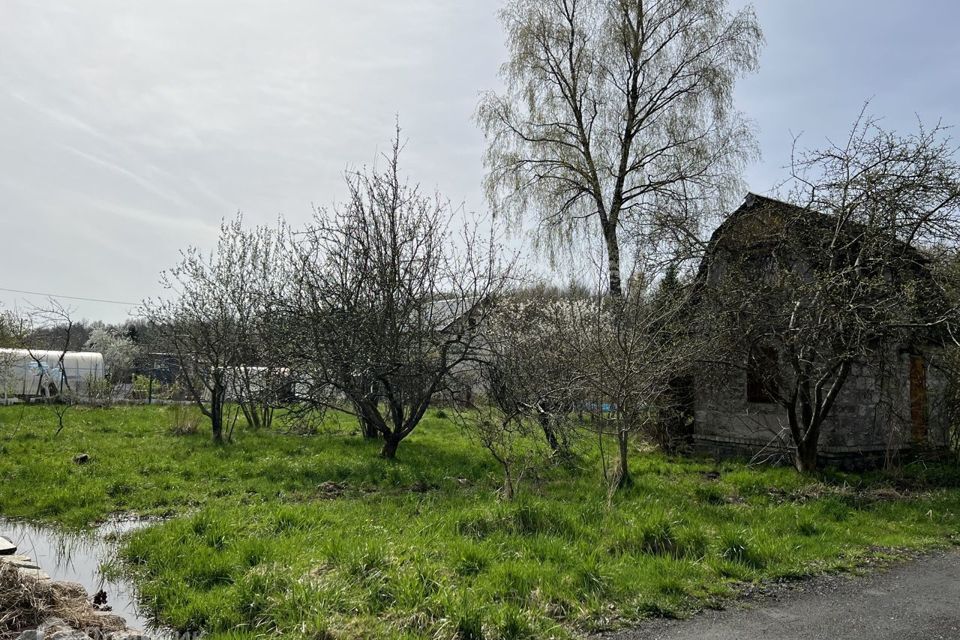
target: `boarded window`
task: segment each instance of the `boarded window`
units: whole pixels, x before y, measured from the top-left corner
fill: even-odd
[[[746,387],[747,403],[774,403],[779,386],[779,370],[776,351],[768,347],[756,347],[751,351],[748,361]]]

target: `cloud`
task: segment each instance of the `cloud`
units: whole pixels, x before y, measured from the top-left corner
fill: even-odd
[[[409,141],[404,161],[411,178],[476,212],[486,209],[481,191],[483,138],[472,121],[478,93],[499,85],[496,73],[506,54],[495,13],[499,3],[488,0],[354,0],[347,2],[222,0],[145,2],[98,0],[54,2],[0,1],[0,201],[4,236],[20,239],[0,255],[0,286],[134,300],[156,293],[157,272],[177,261],[177,250],[189,244],[211,247],[219,220],[241,209],[251,223],[271,222],[281,212],[295,224],[311,216],[311,203],[325,205],[343,195],[343,168],[372,162],[389,141],[397,115]],[[768,41],[760,72],[740,85],[737,105],[758,123],[765,161],[749,169],[750,186],[761,191],[773,184],[788,156],[791,129],[821,137],[847,125],[864,97],[878,95],[877,110],[909,125],[914,111],[958,123],[958,87],[952,82],[958,42],[951,34],[959,13],[948,0],[930,0],[921,12],[900,2],[812,0],[802,3],[757,3]],[[30,248],[40,246],[52,257],[41,264],[30,263]],[[115,319],[98,306],[89,313]]]

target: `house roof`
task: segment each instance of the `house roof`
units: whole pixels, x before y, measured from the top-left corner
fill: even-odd
[[[811,240],[820,240],[825,233],[830,238],[836,231],[850,240],[870,230],[869,226],[857,221],[845,220],[838,230],[838,216],[748,192],[742,205],[728,216],[711,237],[710,245],[735,243],[739,246],[781,241],[783,232],[788,231],[805,236]],[[910,258],[925,263],[929,260],[916,248],[894,237],[890,237],[891,244],[909,254]]]
[[[838,234],[841,238],[840,248],[853,256],[869,227],[860,223],[848,221],[838,228],[838,217],[749,192],[742,205],[728,216],[713,233],[697,272],[692,299],[694,305],[700,299],[710,280],[711,269],[719,254],[734,257],[772,252],[785,245],[792,252],[814,269],[834,255],[838,245],[831,243]],[[932,318],[937,317],[947,306],[947,302],[931,271],[931,259],[921,250],[896,238],[890,238],[890,250],[877,260],[882,269],[889,270],[893,278],[902,282],[913,281],[919,285],[923,314]]]
[[[715,255],[722,249],[733,253],[764,251],[789,241],[791,249],[809,259],[819,256],[827,257],[833,248],[830,243],[836,234],[840,235],[846,247],[855,246],[861,236],[870,229],[859,222],[846,221],[838,230],[838,220],[836,216],[749,192],[742,205],[728,216],[713,233],[699,269],[698,279],[709,266]],[[915,278],[928,279],[930,259],[920,250],[898,239],[890,237],[890,246],[894,249],[889,256],[896,259],[900,267],[909,270]]]

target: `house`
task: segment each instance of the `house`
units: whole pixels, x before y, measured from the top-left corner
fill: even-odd
[[[751,193],[741,207],[731,214],[713,234],[696,279],[694,301],[710,320],[725,313],[728,318],[729,350],[716,364],[701,369],[692,379],[693,444],[696,451],[723,457],[737,456],[766,461],[790,461],[798,449],[784,399],[796,398],[797,366],[811,366],[804,353],[793,358],[799,348],[814,346],[813,359],[846,340],[844,332],[825,335],[819,326],[793,331],[791,308],[806,308],[812,316],[819,311],[814,295],[786,289],[792,281],[800,286],[819,277],[825,264],[852,259],[862,227],[851,226],[842,242],[826,242],[838,229],[835,218]],[[843,378],[819,428],[818,462],[852,469],[874,466],[906,453],[943,451],[949,443],[949,425],[942,405],[946,378],[939,365],[943,354],[942,341],[932,329],[925,332],[873,333],[861,339],[859,354],[833,370],[843,372]],[[864,276],[865,286],[901,286],[915,293],[913,313],[931,315],[946,303],[932,287],[928,261],[918,250],[891,239],[897,255]],[[834,379],[827,379],[816,398],[825,399]],[[889,300],[876,313],[900,313]],[[728,286],[730,280],[740,277],[738,287]],[[928,326],[927,318],[917,318],[916,324]],[[863,331],[852,323],[849,332]],[[840,321],[829,328],[845,327]],[[827,365],[816,372],[832,371]]]

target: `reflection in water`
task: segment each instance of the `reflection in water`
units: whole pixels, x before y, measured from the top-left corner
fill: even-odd
[[[52,527],[45,527],[0,518],[0,535],[9,539],[18,547],[17,553],[30,556],[54,580],[75,582],[83,585],[91,597],[101,590],[106,592],[108,605],[112,607],[112,611],[124,617],[130,627],[142,629],[153,628],[150,620],[137,609],[135,591],[131,583],[123,580],[108,580],[101,575],[100,564],[112,559],[116,549],[116,539],[118,535],[150,523],[142,521],[114,522],[108,523],[89,533],[65,532]]]

